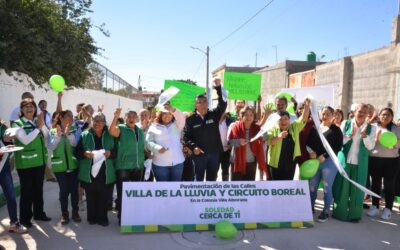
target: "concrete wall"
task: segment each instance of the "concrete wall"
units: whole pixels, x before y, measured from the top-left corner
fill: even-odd
[[[254,72],[262,75],[261,85],[262,105],[269,101],[273,100],[274,95],[283,89],[290,87],[299,86],[300,77],[296,73],[301,72],[302,77],[305,73],[310,72],[308,81],[312,82],[312,70],[315,69],[315,86],[321,86],[328,85],[334,87],[335,104],[337,108],[341,108],[346,114],[353,103],[368,103],[373,105],[378,109],[385,107],[391,107],[395,113],[396,119],[400,117],[400,112],[399,108],[400,100],[400,47],[397,43],[390,46],[352,56],[345,57],[338,60],[326,63],[315,62],[293,61],[289,60]],[[233,109],[232,101],[229,105],[229,110]],[[310,84],[301,84],[302,88]],[[290,76],[292,77],[290,86],[289,81]]]
[[[338,87],[338,83],[340,82],[340,77],[338,73],[340,68],[341,61],[339,60],[317,66],[316,69],[316,85],[331,85],[336,87],[334,88]]]
[[[13,72],[11,76],[6,73],[0,68],[0,118],[6,121],[9,121],[10,115],[14,108],[19,105],[21,94],[24,92],[29,91],[33,93],[36,101],[37,102],[42,99],[46,100],[48,104],[48,112],[54,112],[56,108],[57,97],[57,93],[50,89],[48,85],[47,85],[42,88],[35,87],[33,91],[31,86],[29,86],[28,77],[24,74]],[[76,104],[82,102],[91,104],[96,111],[98,105],[104,105],[104,112],[107,118],[107,122],[110,123],[113,116],[113,114],[119,103],[124,110],[128,109],[128,108],[139,111],[143,106],[142,102],[95,90],[85,89],[71,89],[73,90],[64,91],[62,105],[64,109],[70,109],[75,115],[75,108]]]
[[[292,61],[288,60],[279,64],[254,72],[257,73],[261,73],[262,77],[261,84],[262,105],[270,101],[273,101],[275,94],[285,88],[289,88],[289,75],[300,72],[314,69],[318,63],[314,62],[298,61]]]
[[[347,113],[352,103],[369,103],[373,105],[378,109],[389,106],[396,112],[398,108],[398,102],[397,98],[398,92],[397,83],[398,71],[395,66],[399,64],[399,46],[395,47],[387,47],[341,59],[336,61],[330,62],[316,67],[316,86],[327,85],[333,85],[335,88],[335,102],[337,106]]]
[[[261,94],[262,100],[261,104],[263,105],[269,101],[273,101],[275,94],[285,88],[289,88],[289,74],[315,69],[316,65],[321,64],[318,62],[296,61],[287,60],[285,61],[270,67],[265,67],[251,73],[261,74]],[[213,77],[217,76],[223,78],[223,74],[225,71],[240,72],[252,72],[250,71],[258,68],[244,67],[230,67],[224,65],[212,71],[212,75]],[[235,107],[235,104],[233,100],[229,100],[228,103],[227,111],[234,111]],[[246,101],[246,105],[255,105],[255,101]],[[216,104],[216,95],[214,92],[213,97],[213,103]]]
[[[315,85],[320,86],[329,85],[334,87],[334,91],[335,101],[337,108],[347,109],[347,102],[346,104],[347,97],[343,99],[343,90],[348,88],[343,88],[343,84],[347,86],[349,84],[348,80],[344,79],[343,74],[345,66],[343,66],[347,63],[347,59],[343,58],[343,59],[320,65],[316,67],[316,78]],[[344,95],[347,96],[347,91]]]
[[[350,96],[353,103],[367,102],[372,104],[377,107],[381,108],[390,105],[394,103],[394,97],[395,89],[393,75],[387,72],[387,69],[394,64],[394,54],[391,48],[385,48],[352,57],[353,68],[352,87]]]
[[[274,95],[280,91],[281,89],[286,88],[288,84],[288,80],[286,68],[286,63],[281,63],[276,65],[275,65],[256,72],[262,74],[261,85],[261,90],[262,100],[261,104],[263,105],[268,102],[273,100]]]

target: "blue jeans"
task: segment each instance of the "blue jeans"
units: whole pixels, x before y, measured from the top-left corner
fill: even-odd
[[[54,173],[57,179],[58,184],[60,189],[59,194],[59,198],[61,205],[61,210],[63,214],[68,214],[68,198],[70,194],[71,196],[71,203],[72,211],[78,212],[77,211],[79,210],[78,205],[78,171],[76,168],[75,170],[69,173],[65,172],[58,172]]]
[[[156,180],[157,182],[172,181],[181,181],[182,177],[184,163],[181,163],[176,165],[170,166],[158,166],[154,164],[152,166]]]
[[[314,207],[316,198],[317,198],[318,187],[322,177],[324,193],[324,205],[323,212],[328,212],[331,204],[333,200],[332,189],[333,183],[335,179],[337,173],[337,169],[332,159],[330,157],[325,160],[325,162],[320,165],[318,170],[314,177],[309,181],[310,188],[311,204],[313,209]]]
[[[8,212],[10,217],[10,223],[15,223],[18,221],[17,212],[17,207],[15,191],[14,189],[12,176],[11,174],[9,160],[7,160],[4,165],[2,170],[0,173],[0,184],[3,190],[4,195],[6,199]]]
[[[199,156],[195,156],[193,157],[193,161],[195,165],[195,180],[198,181],[202,181],[204,180],[204,176],[206,173],[206,181],[216,181],[219,168],[219,152],[215,153],[210,153],[200,154]]]

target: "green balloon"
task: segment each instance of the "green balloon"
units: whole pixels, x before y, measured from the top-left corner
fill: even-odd
[[[59,93],[63,91],[65,86],[65,81],[63,77],[59,75],[52,75],[49,80],[50,86],[52,89]]]
[[[223,220],[216,223],[215,227],[215,231],[217,236],[222,239],[230,239],[236,236],[237,232],[237,230],[235,226],[229,221],[225,220]]]
[[[381,145],[387,148],[393,148],[397,143],[397,138],[396,134],[390,131],[385,131],[387,132],[383,132],[380,136],[379,141]]]
[[[320,162],[316,159],[309,159],[301,164],[300,169],[300,175],[301,179],[306,180],[312,178],[316,173],[319,167]]]
[[[295,115],[295,113],[294,104],[292,103],[290,104],[289,104],[286,110],[288,112],[293,115]]]

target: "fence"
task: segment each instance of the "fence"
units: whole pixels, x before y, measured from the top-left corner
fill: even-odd
[[[89,65],[89,69],[92,75],[92,76],[85,84],[85,88],[100,90],[104,91],[108,93],[111,93],[126,97],[130,97],[130,95],[138,92],[138,90],[126,81],[116,74],[114,73],[106,67],[99,63],[95,62]]]

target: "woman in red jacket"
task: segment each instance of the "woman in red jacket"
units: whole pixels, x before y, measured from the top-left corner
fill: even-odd
[[[235,181],[248,180],[255,180],[257,163],[260,170],[265,171],[266,169],[265,156],[262,138],[259,138],[251,143],[250,140],[260,131],[260,126],[255,123],[256,112],[254,108],[255,107],[247,106],[240,111],[241,120],[234,123],[228,136],[230,145],[233,147],[235,157],[231,180]]]

